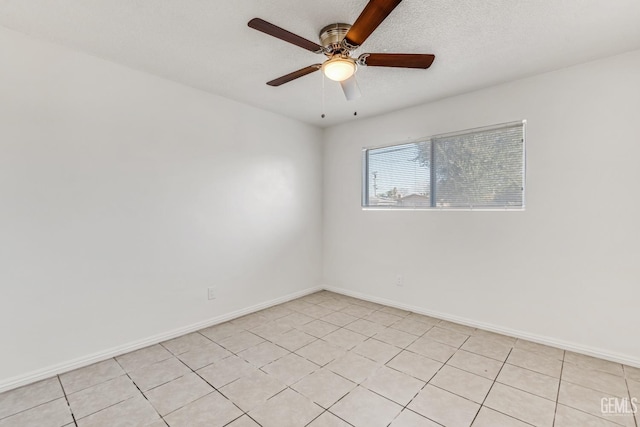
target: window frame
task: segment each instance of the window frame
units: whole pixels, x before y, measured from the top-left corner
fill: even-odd
[[[473,128],[452,132],[433,135],[405,141],[362,148],[361,206],[362,210],[391,211],[509,211],[524,211],[526,206],[526,171],[527,167],[526,156],[526,130],[527,120],[520,120],[505,123]],[[369,198],[369,171],[368,152],[372,150],[395,147],[429,141],[432,159],[435,149],[435,144],[431,140],[439,138],[453,137],[478,132],[497,130],[504,128],[516,127],[517,126],[522,126],[522,182],[523,186],[522,193],[522,206],[488,207],[478,207],[410,206],[403,207],[399,206],[371,206],[366,204]],[[429,172],[431,175],[430,188],[430,195],[432,202],[432,206],[436,195],[434,189],[434,180],[435,168],[431,167]]]

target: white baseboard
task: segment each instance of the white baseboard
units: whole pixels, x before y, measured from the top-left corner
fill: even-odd
[[[197,323],[139,340],[71,360],[4,380],[0,382],[0,393],[58,375],[69,371],[87,366],[114,357],[186,334],[258,311],[322,290],[322,287],[313,287],[281,297],[216,317]]]
[[[420,307],[409,305],[386,299],[372,296],[337,287],[327,286],[323,286],[325,290],[360,299],[437,318],[485,330],[558,348],[623,364],[634,367],[640,368],[640,359],[632,356],[617,353],[598,348],[591,347],[567,341],[529,333],[496,325],[426,309]]]

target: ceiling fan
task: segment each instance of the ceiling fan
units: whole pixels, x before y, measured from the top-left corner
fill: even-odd
[[[353,25],[342,23],[331,24],[321,30],[319,36],[321,45],[299,36],[259,18],[253,18],[247,25],[252,28],[315,53],[325,55],[328,59],[323,62],[306,67],[268,82],[269,86],[279,86],[314,72],[321,69],[327,78],[340,83],[348,101],[359,98],[361,94],[355,76],[358,66],[373,66],[428,69],[436,57],[430,54],[365,53],[356,58],[351,57],[351,52],[360,47],[373,32],[399,4],[403,0],[370,0]]]

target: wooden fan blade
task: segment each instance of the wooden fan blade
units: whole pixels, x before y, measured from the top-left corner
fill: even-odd
[[[286,75],[268,82],[267,85],[274,86],[276,87],[314,72],[320,69],[323,66],[320,64],[315,64],[308,67],[298,70]]]
[[[322,46],[290,32],[259,18],[254,18],[247,23],[249,27],[267,34],[305,49],[315,53],[320,53],[324,50]]]
[[[352,46],[360,46],[384,20],[402,0],[370,0],[368,4],[345,36],[345,40]]]
[[[426,69],[431,66],[436,56],[429,54],[398,54],[376,53],[364,54],[360,56],[359,61],[362,61],[367,66],[395,67],[406,68],[417,68]]]

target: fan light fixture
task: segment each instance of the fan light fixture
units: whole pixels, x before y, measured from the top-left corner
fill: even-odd
[[[350,78],[356,71],[357,66],[354,60],[350,58],[336,57],[326,61],[323,65],[322,69],[326,77],[334,81],[342,82]]]

